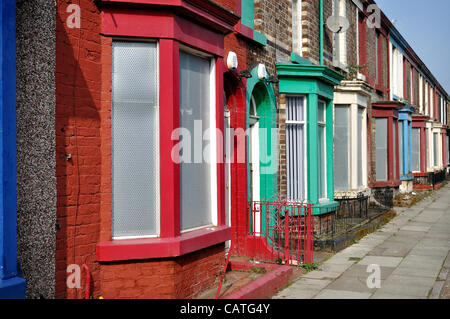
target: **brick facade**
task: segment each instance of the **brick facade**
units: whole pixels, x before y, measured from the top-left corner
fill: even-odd
[[[110,241],[112,237],[112,137],[111,132],[112,38],[103,35],[101,10],[94,1],[81,0],[81,29],[69,28],[66,22],[68,16],[67,7],[72,1],[56,0],[55,61],[49,60],[55,79],[45,77],[45,81],[55,82],[54,115],[51,100],[47,101],[49,106],[39,110],[47,116],[35,122],[51,131],[50,135],[45,137],[45,154],[39,163],[47,168],[42,174],[49,183],[44,194],[33,194],[34,201],[27,197],[27,189],[34,187],[29,181],[34,172],[27,163],[30,157],[24,156],[30,143],[39,143],[38,131],[31,137],[25,133],[26,127],[19,122],[19,159],[19,204],[27,201],[31,205],[19,207],[19,232],[23,235],[19,242],[19,259],[24,265],[23,270],[33,281],[29,297],[38,297],[43,281],[53,287],[44,291],[45,298],[84,298],[85,288],[73,289],[66,286],[68,264],[87,265],[91,274],[91,295],[96,298],[192,298],[203,291],[217,285],[225,263],[225,243],[217,244],[177,257],[105,262],[98,262],[96,252],[98,243]],[[276,63],[290,63],[293,49],[292,32],[292,0],[255,0],[254,5],[254,29],[267,38],[266,46],[236,30],[226,34],[224,42],[224,59],[230,50],[237,54],[239,69],[232,71],[224,70],[223,80],[232,129],[247,129],[247,104],[246,79],[239,76],[239,71],[250,70],[258,63],[263,63],[270,75],[276,75]],[[368,185],[376,181],[376,169],[375,120],[372,116],[372,103],[389,100],[389,42],[387,36],[372,28],[366,28],[362,37],[358,32],[358,12],[354,1],[346,0],[346,15],[351,27],[346,31],[347,65],[357,65],[361,46],[366,52],[366,67],[363,72],[368,82],[375,81],[381,75],[377,82],[370,83],[372,92],[367,109]],[[36,202],[42,198],[46,200],[44,226],[50,238],[56,222],[56,240],[46,242],[45,258],[54,258],[54,266],[49,262],[47,272],[52,273],[40,282],[37,278],[42,270],[34,271],[30,261],[38,259],[36,255],[29,257],[31,249],[24,240],[31,240],[26,235],[30,211],[41,208]],[[230,166],[230,184],[232,240],[236,242],[238,232],[247,233],[248,229],[237,229],[248,221],[248,163],[235,163]],[[302,0],[302,57],[317,65],[320,60],[320,45],[319,0]],[[277,150],[278,169],[277,173],[278,195],[284,198],[287,194],[286,153],[286,94],[279,94],[278,83],[271,83],[275,94],[277,116],[271,126],[278,129]],[[324,64],[335,71],[346,72],[333,66],[334,34],[324,25]],[[414,86],[414,105],[419,106],[419,72],[407,61],[405,75],[406,87]],[[40,92],[39,88],[27,89],[19,94],[18,117],[22,122],[26,120],[24,92]],[[229,11],[240,13],[237,0],[217,0],[216,3]],[[374,191],[375,199],[381,201],[395,192],[388,187]],[[333,0],[324,0],[324,22],[333,13]],[[381,69],[377,76],[376,38],[380,37]],[[322,221],[316,221],[317,228],[331,216],[327,215]],[[405,99],[411,101],[410,90],[406,89]],[[31,229],[39,227],[36,218]],[[450,119],[450,105],[446,107]],[[17,69],[25,70],[24,64]],[[55,121],[49,124],[49,118]]]

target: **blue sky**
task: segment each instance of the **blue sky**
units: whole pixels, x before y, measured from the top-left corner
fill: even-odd
[[[421,59],[446,91],[450,95],[450,0],[375,0],[378,5],[390,20],[395,20],[394,24],[416,53]]]

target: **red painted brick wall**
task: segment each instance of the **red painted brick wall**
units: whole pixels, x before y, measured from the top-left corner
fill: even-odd
[[[57,217],[59,228],[57,235],[56,264],[56,298],[84,298],[84,282],[85,274],[82,270],[81,289],[71,289],[66,286],[67,266],[71,264],[83,265],[87,264],[91,272],[91,294],[96,298],[100,296],[108,298],[189,298],[202,291],[215,286],[225,263],[223,244],[208,248],[177,258],[109,263],[100,264],[96,260],[96,246],[99,241],[111,240],[112,197],[111,192],[111,98],[112,42],[111,38],[101,36],[101,16],[98,8],[89,0],[80,0],[81,16],[81,29],[67,27],[66,20],[70,13],[65,12],[70,1],[57,0],[56,71],[56,125]],[[243,57],[239,62],[246,63]]]
[[[81,12],[81,29],[69,28],[65,21],[70,14],[66,10],[71,1],[57,0],[56,45],[56,164],[57,182],[57,220],[59,227],[57,234],[56,261],[56,298],[82,298],[85,289],[66,289],[66,267],[70,264],[88,264],[94,279],[99,277],[99,265],[95,263],[95,252],[100,230],[100,187],[102,168],[100,128],[101,94],[102,85],[101,70],[100,13],[92,1],[82,0],[80,4]],[[99,289],[98,282],[94,281],[93,288],[96,293]]]
[[[237,12],[236,7],[237,1],[235,0],[215,0],[212,2],[214,2],[223,7],[231,11],[236,12]],[[244,1],[246,0],[241,0]]]
[[[230,166],[230,175],[231,181],[230,186],[231,208],[231,221],[232,233],[233,251],[237,254],[241,253],[240,247],[243,247],[243,241],[247,231],[245,227],[248,218],[247,213],[247,163],[238,163],[237,153],[240,148],[237,138],[234,141],[234,161]],[[224,76],[224,86],[228,101],[227,106],[230,112],[230,124],[231,128],[236,129],[240,128],[246,131],[246,114],[247,110],[246,101],[245,78],[238,80],[235,72],[227,71]],[[226,36],[224,46],[226,56],[230,50],[236,53],[239,65],[238,70],[243,70],[247,69],[247,57],[248,43],[246,39],[233,33]]]
[[[108,299],[117,298],[130,298],[134,299],[141,298],[193,298],[201,292],[214,287],[219,283],[220,274],[223,270],[225,261],[224,256],[224,245],[221,244],[177,258],[166,258],[149,261],[135,261],[115,263],[102,263],[100,280],[101,284],[101,296]]]

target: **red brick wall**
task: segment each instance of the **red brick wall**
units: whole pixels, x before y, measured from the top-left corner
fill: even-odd
[[[57,235],[56,264],[56,298],[84,298],[85,271],[82,271],[81,289],[66,288],[67,270],[68,264],[88,265],[91,273],[91,294],[96,298],[102,295],[107,298],[158,298],[189,298],[202,291],[215,285],[224,264],[224,245],[218,245],[182,257],[153,260],[119,262],[112,264],[101,264],[96,261],[96,246],[99,241],[111,240],[112,197],[111,192],[111,98],[112,42],[111,38],[100,36],[101,28],[101,17],[98,9],[90,0],[81,0],[81,28],[68,28],[65,21],[69,15],[66,11],[69,1],[57,0],[56,69],[56,126],[57,216],[59,228]],[[241,56],[240,63],[246,63]]]
[[[69,14],[66,10],[71,1],[57,0],[56,50],[56,165],[57,181],[57,220],[59,227],[57,234],[56,261],[56,298],[80,298],[83,294],[83,289],[66,289],[66,268],[68,264],[88,265],[94,278],[98,278],[99,266],[95,262],[95,252],[100,230],[100,187],[102,168],[100,128],[101,92],[101,44],[99,35],[100,29],[100,13],[92,1],[82,0],[80,4],[81,10],[81,28],[69,29],[65,22]],[[99,284],[94,281],[94,290],[98,292]]]
[[[177,258],[166,258],[149,261],[135,261],[115,263],[102,263],[100,280],[101,282],[101,296],[105,298],[130,298],[134,299],[141,298],[177,298],[181,299],[194,297],[201,292],[218,285],[219,276],[223,269],[225,261],[224,256],[224,245],[221,244]]]
[[[237,12],[236,7],[237,0],[215,0],[212,2],[214,2],[227,9],[234,12]],[[246,0],[241,0],[244,1]]]
[[[245,225],[247,224],[247,166],[246,162],[242,163],[238,163],[237,153],[241,148],[236,137],[234,140],[234,161],[230,166],[230,175],[231,219],[233,249],[234,253],[239,254],[244,251],[240,249],[244,246],[243,240],[247,232]],[[245,78],[239,81],[236,76],[236,72],[227,71],[224,76],[224,86],[227,97],[227,107],[230,112],[230,124],[231,128],[236,129],[241,128],[246,131],[246,118],[247,110],[246,101]],[[226,56],[230,50],[235,52],[238,60],[239,70],[244,70],[248,69],[247,58],[248,43],[244,38],[233,33],[226,36],[224,44],[225,51]]]

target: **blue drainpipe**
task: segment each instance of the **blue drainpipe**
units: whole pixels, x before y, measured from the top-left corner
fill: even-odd
[[[16,178],[16,40],[15,25],[16,5],[15,0],[1,0],[0,5],[0,298],[25,298],[25,279],[18,277],[17,252],[17,229]]]

